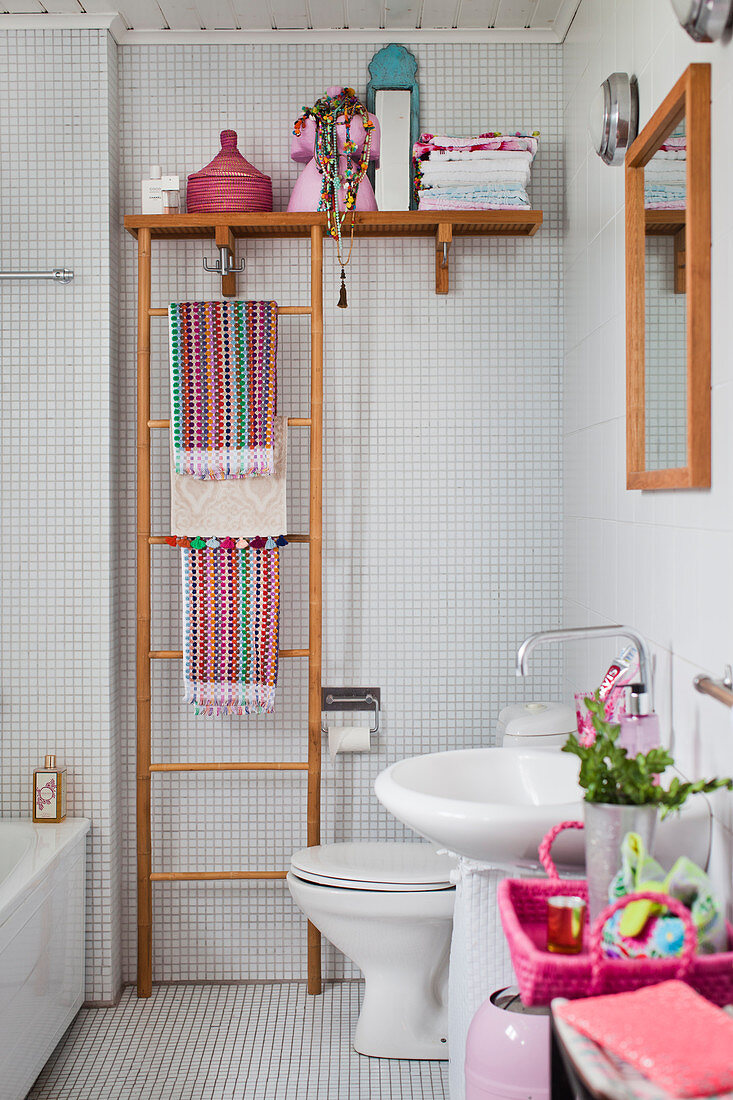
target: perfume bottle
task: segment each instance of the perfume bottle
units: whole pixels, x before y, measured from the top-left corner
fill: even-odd
[[[163,174],[161,165],[153,165],[150,169],[150,176],[141,183],[142,214],[150,214],[177,213],[180,184],[179,175]],[[171,208],[175,201],[176,209]]]
[[[618,742],[619,746],[626,749],[629,756],[635,756],[639,753],[645,754],[650,750],[661,746],[659,719],[658,715],[652,711],[650,698],[644,684],[636,683],[627,686],[627,711],[620,719],[620,732]]]
[[[33,771],[33,821],[58,823],[64,820],[66,816],[67,770],[57,766],[55,755],[50,754],[45,757],[44,766]]]
[[[176,181],[176,186],[166,187],[162,187],[163,207],[163,214],[179,214],[180,193],[177,184],[178,177],[169,177],[170,180]]]

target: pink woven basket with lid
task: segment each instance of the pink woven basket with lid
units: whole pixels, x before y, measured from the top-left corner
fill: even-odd
[[[718,1006],[733,1003],[733,926],[728,925],[729,951],[712,955],[697,956],[697,934],[688,909],[676,899],[658,894],[636,893],[618,899],[601,913],[592,927],[585,926],[582,953],[572,956],[558,956],[546,950],[547,899],[558,894],[571,894],[587,899],[586,880],[563,880],[558,878],[549,852],[553,839],[565,828],[583,828],[580,822],[565,822],[550,831],[540,847],[540,856],[550,879],[505,879],[498,887],[499,910],[523,1002],[528,1005],[546,1005],[555,997],[574,999],[603,993],[627,991],[675,978],[683,980]],[[608,918],[631,901],[645,898],[663,902],[685,924],[685,939],[682,954],[674,959],[605,959],[602,954],[602,930]]]
[[[221,150],[206,167],[188,176],[187,193],[187,212],[219,213],[234,212],[245,213],[268,212],[273,210],[272,181],[247,161],[237,149],[237,133],[232,130],[225,130],[220,133]]]

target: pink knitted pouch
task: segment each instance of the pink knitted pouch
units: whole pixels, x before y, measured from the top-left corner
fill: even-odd
[[[557,1014],[574,1028],[609,1052],[618,1056],[673,1095],[683,1097],[712,1095],[733,1089],[733,1019],[681,981],[668,981],[635,991],[571,1001],[558,1007]]]

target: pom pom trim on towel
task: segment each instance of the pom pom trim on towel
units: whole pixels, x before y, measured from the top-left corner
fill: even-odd
[[[230,536],[219,539],[214,536],[206,538],[201,536],[189,537],[165,536],[165,542],[172,547],[200,549],[214,549],[218,548],[227,549],[274,549],[288,545],[288,541],[285,535],[271,536],[259,536],[248,539],[244,538],[235,539]]]

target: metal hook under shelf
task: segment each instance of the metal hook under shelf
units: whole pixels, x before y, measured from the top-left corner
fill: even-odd
[[[219,259],[210,265],[205,255],[203,258],[203,266],[206,271],[220,275],[222,278],[232,274],[242,274],[245,270],[245,262],[243,259],[238,265],[232,264],[232,255],[230,249],[226,246],[219,246]]]
[[[728,707],[733,709],[733,670],[730,665],[725,665],[723,680],[717,681],[708,676],[702,674],[695,677],[693,683],[695,688],[699,693],[711,696]]]

